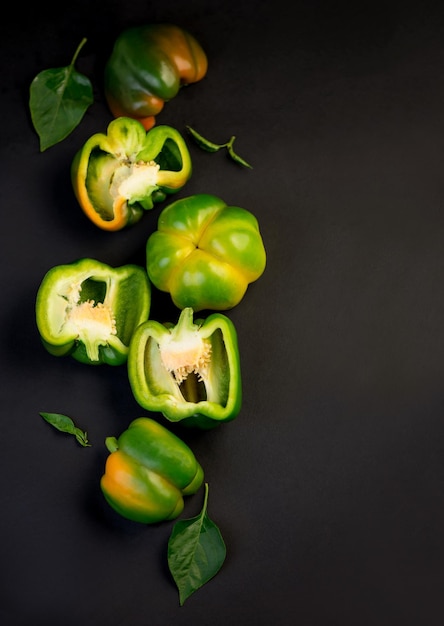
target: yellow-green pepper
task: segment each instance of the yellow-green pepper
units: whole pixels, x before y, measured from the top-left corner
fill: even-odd
[[[84,258],[75,262],[56,266],[50,269],[43,278],[36,295],[36,321],[43,345],[54,356],[70,355],[78,361],[89,364],[99,364],[120,365],[126,362],[132,335],[139,324],[148,319],[151,303],[151,288],[145,269],[134,264],[130,264],[115,268],[94,259]]]
[[[135,398],[142,407],[151,411],[160,411],[171,422],[181,421],[185,425],[208,429],[234,419],[240,411],[242,399],[242,391],[240,361],[236,329],[230,319],[221,313],[213,313],[205,319],[193,319],[193,310],[187,306],[181,313],[176,326],[170,323],[162,324],[153,320],[147,320],[136,329],[131,341],[127,364],[130,384]]]
[[[186,142],[178,131],[170,126],[162,125],[147,132],[139,121],[126,117],[122,117],[112,121],[109,125],[106,133],[95,133],[75,155],[71,167],[71,179],[75,195],[86,216],[99,228],[109,231],[118,231],[139,221],[146,210],[152,209],[155,203],[164,201],[168,195],[176,193],[186,184],[192,173],[192,163]]]
[[[249,284],[258,279],[266,268],[266,254],[257,219],[252,213],[242,208],[228,205],[221,199],[211,194],[197,194],[173,202],[160,213],[157,230],[148,237],[146,248],[147,271],[152,284],[161,291],[169,292],[174,303],[180,310],[190,306],[195,312],[203,309],[226,310],[238,304],[244,296]]]
[[[151,418],[141,417],[131,422],[129,426],[118,438],[108,437],[105,442],[110,454],[106,461],[105,470],[100,483],[101,490],[108,504],[120,515],[132,521],[148,524],[174,519],[180,515],[184,507],[184,496],[196,493],[202,484],[204,476],[203,470],[192,451],[179,437]]]

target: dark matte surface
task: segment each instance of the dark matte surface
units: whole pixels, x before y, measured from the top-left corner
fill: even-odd
[[[376,3],[294,2],[291,17],[282,1],[114,2],[101,9],[94,2],[72,2],[56,9],[11,7],[12,17],[3,22],[1,49],[1,338],[1,562],[0,620],[3,626],[227,626],[441,626],[444,622],[444,329],[444,11],[426,3]],[[217,576],[179,607],[177,591],[167,569],[166,547],[172,523],[147,528],[118,518],[105,505],[98,487],[106,456],[104,437],[119,434],[132,419],[144,414],[131,395],[124,368],[92,368],[47,354],[40,343],[34,320],[34,297],[44,274],[50,267],[90,255],[110,264],[143,263],[146,237],[156,228],[159,206],[129,231],[112,234],[97,230],[75,204],[68,171],[74,153],[93,132],[103,132],[111,119],[101,91],[101,68],[116,35],[127,25],[169,20],[191,30],[210,57],[207,77],[168,103],[158,120],[184,131],[188,123],[216,142],[235,134],[237,151],[254,165],[252,172],[239,167],[221,153],[209,155],[190,143],[194,176],[178,197],[206,191],[256,213],[268,253],[268,268],[236,308],[227,313],[237,326],[242,359],[244,399],[242,412],[235,421],[211,432],[179,431],[204,466],[210,488],[209,515],[219,525],[227,545],[227,560]],[[76,67],[93,81],[96,99],[78,129],[66,140],[40,154],[27,107],[29,82],[41,69],[67,65],[83,36],[89,38]],[[93,447],[85,449],[44,423],[38,411],[63,412],[88,431]],[[152,318],[176,315],[167,298],[154,293]],[[203,492],[187,500],[183,518],[199,513]]]

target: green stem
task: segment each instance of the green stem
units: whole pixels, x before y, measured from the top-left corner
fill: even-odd
[[[205,482],[204,485],[205,490],[204,495],[204,500],[202,508],[202,509],[205,513],[207,511],[208,495],[209,491],[209,487],[207,482]]]
[[[106,447],[110,453],[114,452],[118,450],[118,445],[116,437],[110,436],[105,438],[105,443]]]
[[[86,44],[87,40],[88,39],[84,37],[78,46],[75,53],[73,57],[70,65],[71,67],[75,65],[76,61],[82,47]]]

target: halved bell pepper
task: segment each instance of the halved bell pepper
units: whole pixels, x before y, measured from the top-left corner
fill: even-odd
[[[106,460],[105,471],[101,479],[100,486],[105,499],[112,508],[122,516],[133,521],[148,524],[174,519],[180,515],[184,507],[184,496],[195,494],[203,483],[204,472],[191,449],[178,437],[163,426],[150,418],[140,417],[131,422],[129,426],[118,438],[108,437],[105,442],[110,454]]]
[[[207,57],[199,42],[186,30],[174,24],[161,23],[132,27],[124,30],[116,40],[110,56],[105,65],[104,74],[104,92],[109,107],[114,117],[127,116],[139,120],[147,131],[155,125],[156,117],[162,110],[165,103],[177,95],[181,87],[200,81],[206,74],[208,66]]]
[[[157,231],[153,232],[147,240],[146,251],[147,270],[151,281],[158,290],[169,292],[174,303],[180,309],[191,307],[195,312],[203,309],[224,310],[234,307],[241,301],[250,283],[258,279],[264,271],[266,263],[266,253],[256,217],[250,212],[240,207],[228,206],[218,197],[207,194],[199,194],[178,200],[163,209],[159,217]]]
[[[136,401],[144,408],[154,412],[161,412],[171,422],[181,422],[185,425],[208,429],[234,419],[241,409],[242,393],[240,361],[236,330],[230,319],[223,314],[213,313],[204,320],[198,319],[193,323],[193,310],[187,307],[181,312],[177,325],[149,320],[141,324],[136,330],[131,340],[127,366],[130,384]]]
[[[43,345],[54,356],[70,355],[82,363],[120,365],[126,362],[129,350],[130,339],[138,325],[148,319],[151,305],[151,288],[145,269],[136,265],[130,264],[115,268],[93,259],[85,258],[72,263],[53,267],[45,275],[38,290],[36,300],[36,321]]]
[[[86,216],[97,226],[106,231],[118,231],[139,221],[146,210],[152,209],[155,203],[164,201],[168,195],[178,192],[190,178],[192,173],[192,163],[186,142],[178,131],[170,126],[163,125],[146,132],[141,123],[127,117],[122,117],[112,121],[109,125],[106,133],[95,133],[75,155],[71,167],[71,179],[75,195]]]

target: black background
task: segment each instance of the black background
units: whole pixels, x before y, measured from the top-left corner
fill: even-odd
[[[74,2],[53,8],[13,6],[2,28],[0,63],[1,89],[1,323],[0,622],[6,626],[165,626],[177,625],[434,626],[443,625],[444,543],[444,292],[444,11],[439,4],[308,2],[262,1],[114,2]],[[125,368],[91,367],[47,354],[35,327],[34,298],[46,270],[88,255],[115,266],[131,262],[144,264],[145,241],[156,227],[159,205],[136,226],[117,233],[102,232],[85,218],[74,198],[68,173],[73,155],[94,132],[104,132],[111,118],[102,93],[102,67],[116,36],[128,25],[170,20],[193,33],[209,55],[208,75],[167,103],[158,120],[185,133],[187,123],[217,143],[236,135],[236,151],[253,164],[253,170],[243,169],[221,153],[205,154],[187,137],[193,162],[193,177],[177,198],[205,191],[251,211],[258,217],[267,252],[267,268],[239,305],[227,313],[237,327],[242,362],[244,402],[239,418],[210,432],[174,429],[190,445],[204,467],[209,488],[208,514],[218,524],[227,545],[227,558],[218,575],[180,606],[177,591],[167,568],[166,547],[173,523],[143,527],[120,518],[104,504],[99,485],[106,456],[104,438],[122,432],[133,418],[146,414],[132,399]],[[43,69],[68,65],[82,37],[88,38],[75,67],[93,81],[95,102],[70,138],[42,153],[29,116],[28,97],[30,81]],[[93,447],[83,448],[42,421],[38,411],[67,413],[88,433]],[[176,311],[166,296],[153,292],[152,318],[176,318]],[[182,519],[200,512],[203,491],[187,499]]]

